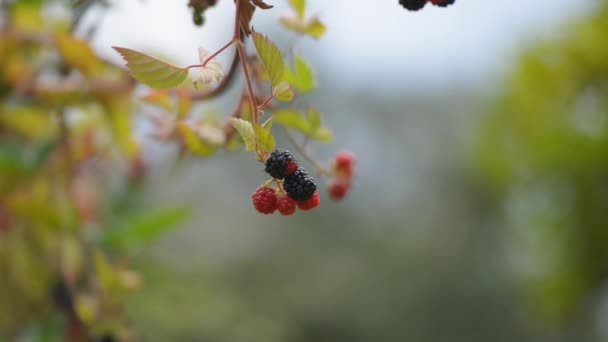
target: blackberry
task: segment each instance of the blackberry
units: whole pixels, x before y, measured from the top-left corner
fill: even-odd
[[[265,167],[265,171],[271,176],[276,179],[283,179],[286,177],[294,174],[298,168],[297,162],[295,158],[291,152],[285,150],[277,149],[271,153],[270,157],[266,160]]]
[[[455,0],[431,0],[432,4],[440,7],[447,7],[447,6],[455,3]]]
[[[426,5],[427,1],[428,0],[399,0],[399,3],[405,8],[411,11],[416,11],[421,9]]]
[[[305,201],[311,198],[314,194],[317,188],[314,179],[308,176],[307,172],[302,168],[298,168],[296,172],[292,175],[286,177],[283,183],[283,187],[287,194],[293,199],[297,201]]]

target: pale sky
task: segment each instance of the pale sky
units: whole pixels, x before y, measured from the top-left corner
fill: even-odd
[[[309,0],[309,14],[319,14],[329,27],[326,36],[319,42],[308,39],[300,41],[299,51],[334,77],[349,82],[375,82],[436,84],[467,81],[479,81],[488,76],[498,74],[505,69],[516,52],[515,48],[540,37],[558,35],[560,26],[569,20],[592,10],[597,0],[457,0],[455,5],[445,9],[428,6],[420,12],[409,12],[400,7],[397,0]],[[113,44],[170,57],[177,63],[190,64],[196,62],[198,45],[213,51],[229,39],[234,5],[232,1],[220,0],[218,6],[208,11],[206,25],[201,29],[192,25],[189,12],[185,5],[188,1],[150,0],[124,0],[115,2],[114,8],[105,19],[94,46],[103,54],[118,61],[118,56],[109,47]],[[290,37],[281,32],[275,33],[278,17],[289,12],[286,0],[267,0],[276,8],[257,15],[253,23],[259,32],[274,34],[277,41]],[[226,62],[229,58],[229,54],[219,60]]]

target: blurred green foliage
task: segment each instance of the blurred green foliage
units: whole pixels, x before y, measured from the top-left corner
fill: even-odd
[[[129,254],[168,228],[174,228],[188,213],[179,208],[158,212],[144,210],[136,200],[145,170],[138,145],[134,138],[133,120],[136,107],[132,95],[134,83],[125,72],[99,58],[86,41],[71,34],[73,25],[84,9],[96,1],[19,1],[0,2],[1,27],[0,34],[0,339],[36,341],[89,341],[111,336],[127,341],[135,337],[124,315],[124,296],[140,287],[140,275],[130,268]],[[52,15],[49,6],[62,6],[69,15]]]
[[[515,70],[510,75],[503,95],[498,99],[481,128],[478,164],[499,208],[503,209],[505,224],[512,234],[514,259],[528,287],[530,305],[544,312],[550,320],[569,321],[595,308],[608,278],[608,165],[608,24],[608,2],[604,1],[590,17],[566,28],[553,40],[536,44],[522,55]]]

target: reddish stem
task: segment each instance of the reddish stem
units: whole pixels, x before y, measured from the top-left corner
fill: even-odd
[[[233,38],[225,45],[206,59],[204,60],[202,64],[191,65],[186,67],[185,69],[195,68],[200,67],[205,67],[208,62],[215,57],[221,53],[237,41]]]
[[[274,100],[274,96],[272,93],[263,103],[258,106],[258,111],[260,111],[264,109],[270,102],[273,98]]]

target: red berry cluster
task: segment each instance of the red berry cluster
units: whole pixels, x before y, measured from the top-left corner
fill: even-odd
[[[353,153],[347,152],[339,152],[334,159],[332,169],[332,173],[333,177],[328,186],[328,191],[331,199],[337,201],[341,200],[346,196],[350,189],[352,184],[352,180],[354,176],[354,166],[356,159]]]
[[[433,4],[434,5],[441,7],[445,7],[454,3],[456,1],[454,0],[399,0],[399,3],[405,8],[411,11],[416,11],[421,9],[429,2]]]
[[[257,189],[251,196],[254,208],[259,212],[266,215],[271,214],[278,210],[283,215],[288,216],[294,214],[297,208],[306,211],[317,207],[320,203],[319,195],[314,180],[306,172],[303,168],[299,167],[295,158],[290,152],[283,150],[274,150],[265,162],[265,170],[273,179]],[[277,188],[270,187],[272,183],[276,184]]]
[[[305,201],[296,201],[288,195],[282,192],[282,190],[264,186],[262,186],[251,195],[254,208],[259,212],[265,215],[273,214],[277,209],[281,215],[288,216],[294,214],[297,208],[306,211],[310,210],[319,206],[320,202],[321,201],[317,190],[311,198]]]

